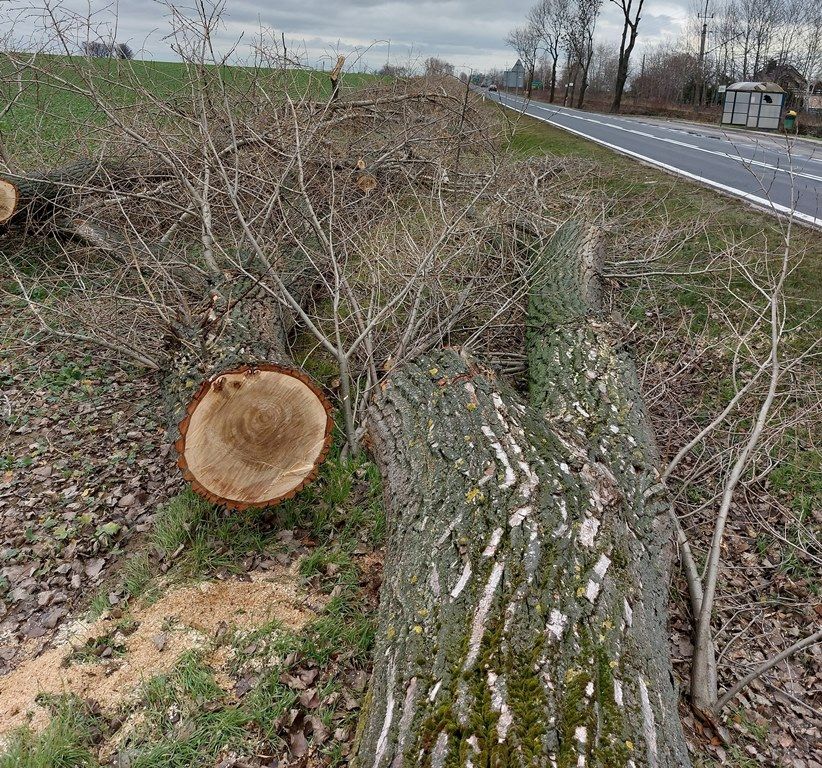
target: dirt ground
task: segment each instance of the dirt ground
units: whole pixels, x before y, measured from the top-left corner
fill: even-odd
[[[8,352],[0,363],[0,688],[0,732],[25,721],[39,690],[95,691],[95,697],[116,701],[141,678],[168,669],[181,652],[212,636],[221,622],[253,627],[272,614],[296,630],[311,617],[317,606],[300,593],[288,571],[178,589],[137,615],[137,631],[122,639],[124,654],[96,665],[64,664],[66,655],[96,633],[105,633],[111,618],[89,625],[80,621],[92,597],[103,593],[112,609],[125,600],[115,577],[126,556],[150,527],[156,509],[182,486],[173,465],[154,380],[95,350],[62,351],[59,347],[13,345],[14,332],[2,340]],[[782,664],[746,690],[727,711],[733,743],[728,746],[703,729],[683,704],[682,715],[698,765],[822,767],[822,647]],[[729,530],[727,545],[731,565],[725,578],[724,606],[717,619],[722,641],[730,644],[723,658],[724,668],[743,672],[807,632],[820,619],[818,595],[785,576],[754,548],[744,524]],[[690,653],[689,626],[680,578],[675,577],[671,622],[672,651],[676,670],[685,686]],[[43,710],[35,711],[34,726],[43,723]]]

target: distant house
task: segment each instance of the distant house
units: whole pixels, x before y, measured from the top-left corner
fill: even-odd
[[[771,58],[763,68],[754,74],[754,80],[775,82],[787,93],[786,104],[788,108],[805,106],[808,89],[808,83],[804,76],[792,65],[787,63],[779,64]]]
[[[805,106],[808,111],[814,114],[822,114],[822,79],[813,84],[807,97]]]
[[[518,59],[512,69],[503,72],[503,85],[508,88],[524,88],[525,82],[525,69],[520,59]]]

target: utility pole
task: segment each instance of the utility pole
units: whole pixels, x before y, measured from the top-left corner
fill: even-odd
[[[700,45],[697,86],[694,98],[694,103],[701,106],[704,102],[705,88],[705,57],[706,41],[708,22],[709,18],[713,18],[713,14],[708,15],[709,5],[710,0],[705,0],[705,6],[704,13],[697,16],[704,21],[703,22],[700,39]]]

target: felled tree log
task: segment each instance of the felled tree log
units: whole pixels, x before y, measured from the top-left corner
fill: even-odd
[[[4,224],[10,220],[14,214],[16,209],[19,195],[16,186],[12,183],[6,180],[0,179],[0,225]]]
[[[192,293],[205,292],[202,300],[169,328],[167,354],[156,366],[163,371],[169,426],[179,454],[178,465],[194,490],[213,502],[239,509],[270,506],[292,496],[314,478],[330,447],[332,426],[331,407],[318,385],[304,372],[295,368],[288,354],[288,340],[296,318],[250,278],[235,271],[223,271],[215,264],[205,284],[199,279]],[[131,176],[125,164],[78,161],[70,166],[29,176],[8,176],[9,182],[0,178],[0,223],[15,220],[71,219],[72,197],[75,193],[127,188]],[[307,300],[317,271],[298,261],[280,266],[279,277],[295,302]],[[68,233],[82,237],[90,247],[110,254],[119,252],[123,245],[105,230],[83,221],[75,222]],[[253,271],[268,272],[273,266],[253,264],[253,256],[239,255]]]
[[[89,188],[105,188],[117,183],[121,188],[131,174],[121,163],[103,163],[97,160],[82,159],[62,167],[46,171],[23,174],[6,173],[0,174],[0,198],[13,201],[9,207],[0,202],[0,224],[16,221],[40,221],[62,212],[71,196],[81,189],[88,191]],[[3,189],[14,188],[14,197],[3,195]]]
[[[666,634],[667,542],[664,499],[655,466],[656,460],[631,361],[606,320],[591,313],[597,248],[581,229],[570,226],[561,231],[542,258],[542,269],[531,298],[529,352],[531,403],[526,405],[505,383],[452,350],[416,361],[392,374],[372,411],[370,430],[374,455],[383,472],[389,529],[373,678],[361,722],[358,766],[449,765],[472,766],[522,765],[680,768],[689,762],[678,716]]]
[[[331,405],[317,383],[304,371],[295,367],[289,355],[289,336],[295,325],[295,314],[281,307],[251,280],[225,275],[216,279],[207,302],[187,324],[178,327],[165,381],[169,422],[178,426],[178,466],[194,491],[213,502],[237,509],[272,506],[294,495],[314,478],[331,445],[333,423]],[[312,278],[298,261],[279,272],[292,298],[301,305],[310,299]]]

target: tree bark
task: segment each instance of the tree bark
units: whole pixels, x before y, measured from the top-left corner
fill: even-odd
[[[583,106],[588,85],[588,73],[593,54],[591,53],[584,64],[580,61],[580,70],[582,75],[581,79],[580,88],[577,105],[577,109],[582,109]]]
[[[81,159],[63,167],[38,173],[19,174],[8,172],[0,173],[0,180],[12,185],[17,189],[17,199],[13,212],[4,223],[24,221],[41,221],[61,212],[68,207],[71,196],[81,189],[87,192],[91,188],[107,189],[116,183],[120,187],[127,183],[129,177],[135,175],[121,163],[106,163],[91,159]]]
[[[552,57],[551,81],[549,101],[553,103],[555,98],[556,78],[558,55]]]
[[[621,101],[627,79],[628,69],[628,59],[623,54],[619,59],[617,75],[615,85],[615,92],[610,111],[611,113],[615,114],[619,113],[621,106]]]
[[[490,372],[452,350],[416,361],[391,375],[371,414],[370,433],[374,455],[382,470],[389,516],[389,536],[372,682],[361,721],[358,766],[447,765],[646,766],[678,768],[690,765],[680,725],[667,643],[666,608],[669,533],[654,449],[631,360],[607,319],[598,315],[597,240],[580,226],[566,225],[538,259],[529,312],[529,405]]]

